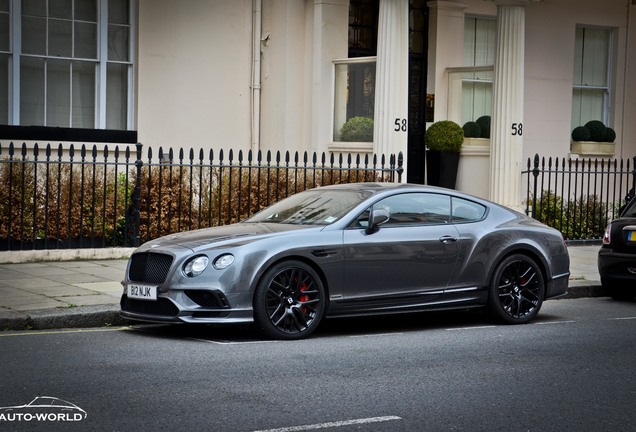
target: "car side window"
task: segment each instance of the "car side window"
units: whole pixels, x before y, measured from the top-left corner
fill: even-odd
[[[390,218],[383,226],[395,226],[433,224],[445,224],[450,222],[450,215],[451,205],[450,196],[440,194],[426,193],[406,193],[386,198],[374,204],[372,209],[382,208],[389,212]]]
[[[360,228],[364,228],[366,229],[368,227],[369,219],[371,211],[371,207],[369,207],[359,215],[350,223],[348,227],[350,228],[354,228],[358,229]]]
[[[480,204],[460,198],[454,197],[452,199],[452,223],[459,223],[474,222],[480,220],[484,217],[487,208]]]

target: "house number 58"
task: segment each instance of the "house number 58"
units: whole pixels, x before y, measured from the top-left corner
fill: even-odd
[[[406,132],[407,130],[407,119],[403,119],[397,118],[395,120],[394,127],[394,131],[398,132],[401,131]]]
[[[522,123],[512,123],[512,135],[515,136],[522,136],[522,130],[523,126]]]

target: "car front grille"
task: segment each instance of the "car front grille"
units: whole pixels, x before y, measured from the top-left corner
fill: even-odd
[[[184,290],[185,294],[193,301],[199,305],[205,308],[229,308],[229,304],[227,299],[223,293],[217,291],[201,290]]]
[[[159,317],[176,317],[180,309],[169,300],[164,298],[160,298],[156,301],[152,301],[131,299],[124,295],[121,299],[120,303],[122,311],[139,314],[148,315]]]
[[[164,283],[169,272],[173,261],[173,257],[169,255],[149,252],[145,252],[132,255],[129,273],[129,279],[135,282],[156,284],[160,284]]]

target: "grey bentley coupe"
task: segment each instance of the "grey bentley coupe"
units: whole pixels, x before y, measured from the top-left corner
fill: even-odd
[[[562,295],[568,290],[569,256],[561,233],[517,212],[489,201],[452,190],[418,185],[382,183],[359,183],[321,187],[298,193],[280,201],[240,223],[173,234],[145,243],[131,255],[122,285],[121,315],[132,320],[160,323],[253,323],[267,338],[298,339],[310,335],[325,317],[392,314],[428,310],[485,308],[498,320],[508,323],[527,323],[536,317],[544,300]]]

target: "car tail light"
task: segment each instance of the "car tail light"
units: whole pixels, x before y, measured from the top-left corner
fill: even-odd
[[[611,224],[608,224],[605,231],[602,241],[603,244],[605,245],[609,245],[611,242]]]

